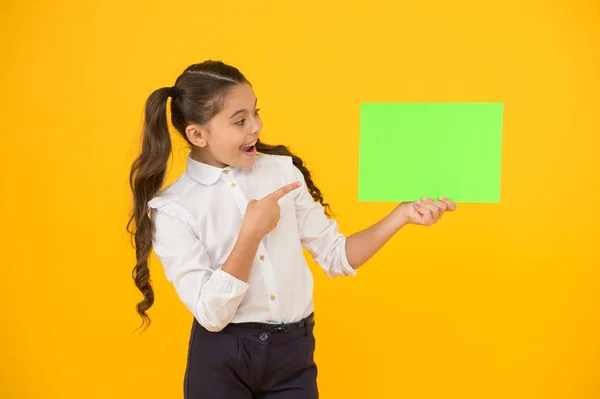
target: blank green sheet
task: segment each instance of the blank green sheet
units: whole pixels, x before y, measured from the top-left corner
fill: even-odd
[[[396,202],[413,201],[428,196],[436,199],[443,195],[457,202],[470,202],[495,203],[500,201],[503,103],[362,103],[360,111],[359,185],[359,201],[380,202]]]

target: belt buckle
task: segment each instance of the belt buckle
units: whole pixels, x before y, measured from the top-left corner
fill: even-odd
[[[273,325],[268,328],[272,331],[270,332],[286,332],[290,329],[289,328],[286,324],[282,323],[283,324]]]

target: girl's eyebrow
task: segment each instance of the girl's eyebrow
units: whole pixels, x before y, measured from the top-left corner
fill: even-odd
[[[230,117],[230,119],[234,117],[236,115],[243,112],[248,112],[248,110],[244,109],[239,109],[235,111]],[[257,103],[257,99],[255,99],[254,107]]]
[[[230,117],[230,119],[234,117],[236,115],[240,113],[247,112],[247,110],[245,109],[239,109],[233,113]]]

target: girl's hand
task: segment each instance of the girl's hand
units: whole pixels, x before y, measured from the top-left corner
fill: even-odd
[[[277,201],[295,189],[301,186],[301,182],[295,182],[282,187],[259,200],[251,200],[247,206],[240,234],[248,234],[260,240],[275,228],[280,218],[280,208]]]
[[[411,224],[429,226],[437,223],[442,216],[447,211],[452,211],[456,210],[456,204],[450,200],[442,196],[439,201],[433,200],[427,197],[422,200],[409,203],[402,203],[395,209],[401,216],[405,224]]]

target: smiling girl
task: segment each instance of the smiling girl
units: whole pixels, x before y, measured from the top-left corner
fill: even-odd
[[[314,360],[313,278],[303,255],[304,247],[329,277],[351,276],[400,229],[408,224],[432,225],[447,211],[455,209],[455,204],[447,199],[402,203],[375,225],[349,236],[340,233],[336,221],[329,217],[328,207],[302,160],[282,145],[270,146],[259,141],[262,124],[254,91],[248,80],[234,67],[215,60],[189,66],[177,79],[174,86],[161,88],[152,93],[146,102],[142,152],[132,165],[130,180],[134,200],[129,227],[135,238],[137,262],[133,270],[134,282],[144,296],[136,309],[146,325],[150,322],[147,312],[154,302],[148,265],[149,254],[154,250],[177,294],[193,317],[184,387],[184,398],[269,399],[318,398],[317,369]],[[191,148],[185,171],[175,182],[162,188],[172,147],[166,113],[170,97],[171,123]]]

